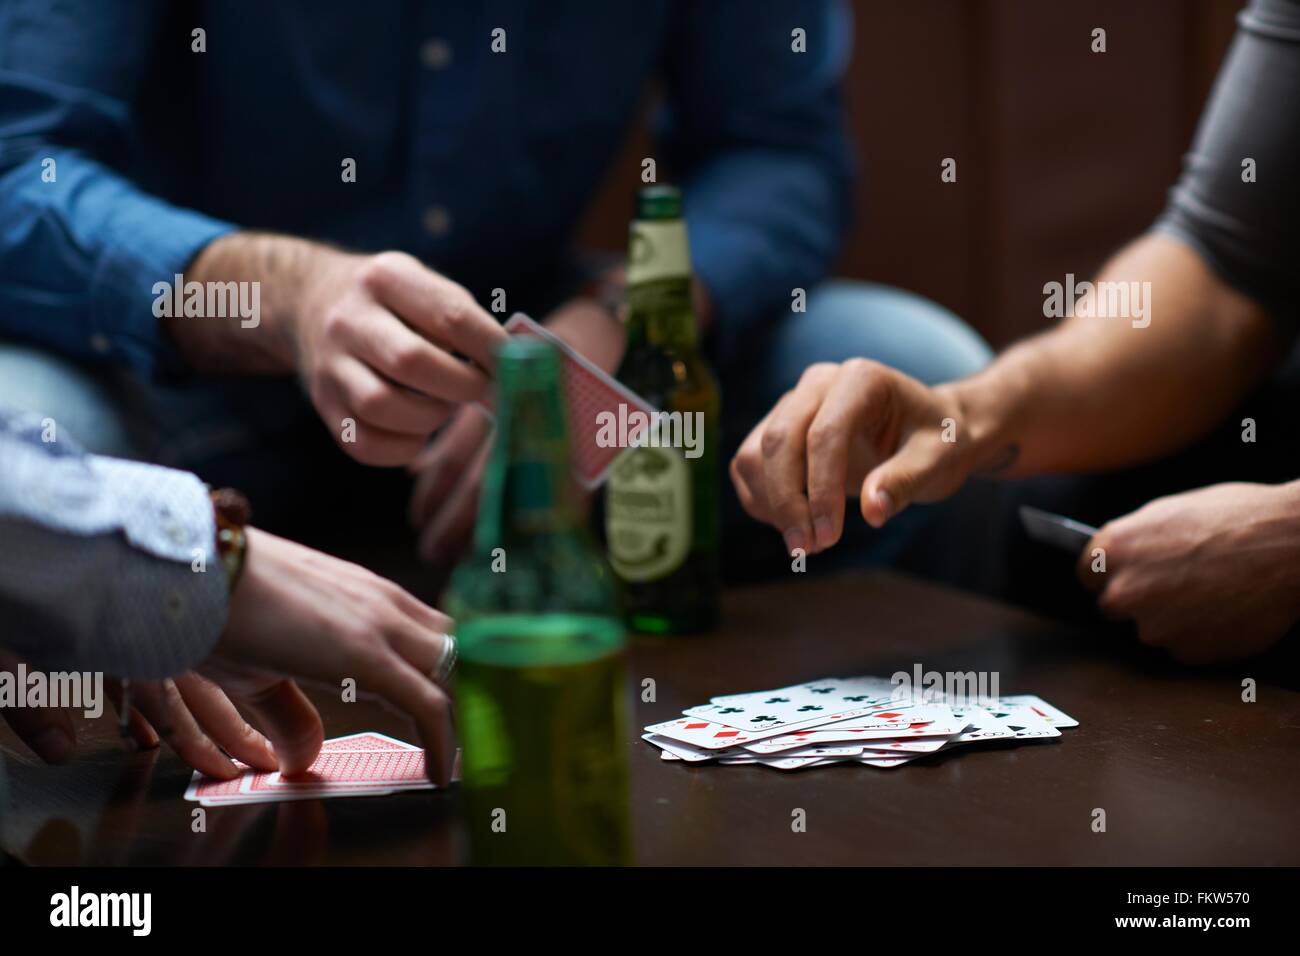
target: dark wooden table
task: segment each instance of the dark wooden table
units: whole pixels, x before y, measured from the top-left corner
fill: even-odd
[[[636,639],[631,657],[631,681],[656,680],[657,702],[636,704],[637,728],[721,693],[755,690],[836,674],[890,674],[901,669],[998,671],[1003,693],[1035,692],[1082,721],[1057,742],[958,750],[885,771],[845,764],[790,774],[753,766],[695,766],[659,760],[658,752],[632,735],[630,749],[637,860],[647,864],[1300,864],[1300,694],[1249,663],[1210,673],[1183,670],[1114,636],[1074,632],[1013,609],[889,574],[864,574],[769,585],[728,594],[724,629],[703,638]],[[181,799],[190,773],[171,752],[129,753],[120,748],[111,719],[80,723],[79,757],[67,767],[43,767],[3,728],[14,807],[3,823],[7,850],[32,864],[450,864],[460,859],[463,843],[456,792],[209,809],[207,833],[191,832],[192,804]],[[329,736],[373,728],[411,738],[399,719],[372,705],[320,700]],[[1241,680],[1258,680],[1258,702],[1241,701]],[[1094,808],[1106,810],[1106,833],[1091,830]],[[806,810],[806,833],[790,829],[794,809]]]

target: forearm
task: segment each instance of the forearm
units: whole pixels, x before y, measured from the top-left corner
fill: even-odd
[[[694,272],[708,295],[699,319],[710,326],[716,358],[723,364],[735,358],[749,333],[795,306],[796,289],[807,294],[827,275],[848,226],[853,166],[844,124],[840,90],[853,34],[850,5],[829,0],[799,4],[801,21],[820,40],[800,55],[790,55],[789,5],[775,0],[728,0],[709,4],[680,4],[680,28],[666,56],[665,73],[670,122],[660,126],[660,150],[682,179]]]
[[[159,320],[186,364],[199,371],[256,374],[291,374],[294,370],[293,324],[306,305],[306,291],[316,274],[347,254],[323,245],[295,237],[252,232],[236,232],[217,239],[203,249],[184,272],[184,280],[207,288],[208,283],[255,283],[258,313],[253,319],[232,313],[225,316],[173,316]]]
[[[1166,455],[1209,431],[1267,373],[1278,352],[1274,323],[1257,305],[1223,285],[1191,250],[1169,237],[1153,235],[1140,239],[1118,254],[1100,273],[1097,282],[1150,283],[1144,304],[1147,313],[1138,323],[1127,317],[1072,317],[1054,329],[1012,347],[982,373],[944,388],[955,394],[975,449],[973,470],[1016,476],[1068,471],[1085,472],[1123,467]]]
[[[39,418],[0,412],[0,544],[0,618],[0,645],[37,665],[54,670],[99,670],[118,677],[160,678],[184,671],[208,655],[220,632],[226,611],[227,585],[217,553],[213,509],[205,486],[193,475],[157,466],[84,454],[66,435],[44,442]]]
[[[1297,550],[1295,556],[1298,562],[1292,567],[1300,567],[1300,477],[1277,487],[1281,505],[1279,513],[1287,528],[1286,535],[1293,543]],[[1295,579],[1296,587],[1300,589],[1300,576]]]

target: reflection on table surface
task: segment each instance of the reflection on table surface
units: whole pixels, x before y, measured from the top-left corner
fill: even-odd
[[[1300,864],[1300,694],[1249,663],[1210,672],[1187,671],[1115,637],[1070,631],[1014,609],[890,574],[861,574],[743,589],[726,595],[726,625],[710,636],[634,639],[628,671],[633,689],[652,677],[656,700],[636,703],[636,734],[630,735],[632,804],[637,861],[650,864]],[[299,865],[324,864],[447,865],[463,859],[457,791],[208,808],[182,799],[192,773],[169,751],[130,752],[107,716],[93,722],[77,717],[78,755],[65,767],[44,766],[4,727],[0,736],[7,758],[11,806],[3,821],[4,848],[30,864]],[[891,674],[918,664],[933,670],[996,670],[1004,693],[1036,693],[1081,720],[1081,727],[1055,742],[936,755],[891,771],[844,765],[791,773],[750,766],[690,766],[664,760],[639,738],[639,728],[720,694],[763,689],[828,675]],[[331,737],[371,729],[415,741],[402,720],[372,702],[351,703],[311,690]],[[1258,680],[1258,702],[1241,702],[1242,678]],[[791,833],[791,809],[806,809],[807,832]],[[1106,809],[1107,833],[1091,831],[1092,810]]]

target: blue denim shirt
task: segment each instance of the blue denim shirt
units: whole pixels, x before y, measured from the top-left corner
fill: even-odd
[[[491,0],[458,2],[278,0],[0,0],[0,337],[43,345],[75,357],[116,362],[150,375],[168,354],[152,311],[155,282],[170,282],[207,242],[234,228],[274,230],[371,250],[404,248],[479,293],[521,286],[555,268],[648,92],[654,89],[657,173],[683,183],[694,266],[718,306],[722,347],[826,273],[847,220],[849,171],[838,92],[851,37],[848,8],[833,0]],[[355,159],[356,182],[344,182],[343,164]]]

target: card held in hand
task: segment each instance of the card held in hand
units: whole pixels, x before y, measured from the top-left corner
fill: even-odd
[[[560,351],[568,416],[569,434],[576,478],[583,487],[590,490],[602,485],[612,463],[628,445],[601,441],[602,428],[609,434],[604,414],[612,415],[612,422],[628,421],[625,438],[630,445],[646,430],[631,413],[642,412],[647,427],[657,412],[654,406],[620,383],[541,325],[522,313],[515,313],[503,326],[512,335],[526,335],[540,338],[554,345]]]

